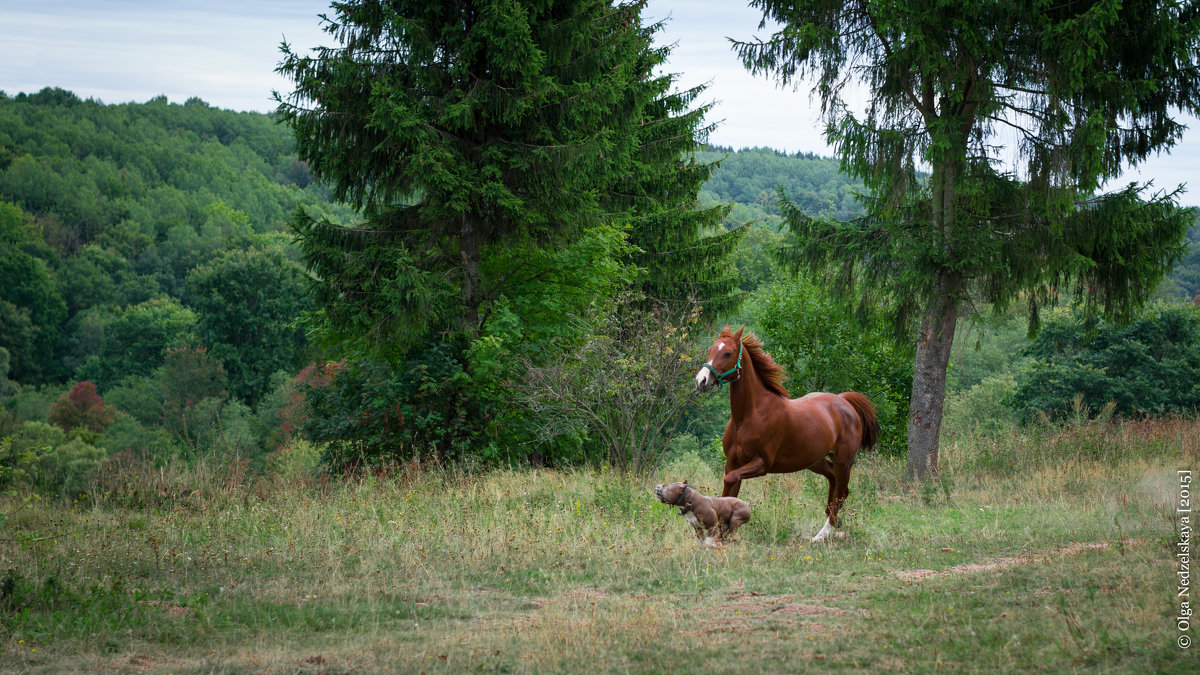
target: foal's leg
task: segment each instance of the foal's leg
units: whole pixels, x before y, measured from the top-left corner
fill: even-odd
[[[727,459],[726,468],[726,474],[724,478],[723,497],[737,497],[740,489],[740,484],[743,479],[762,476],[767,473],[764,459],[757,457],[738,468],[731,468],[731,461]]]

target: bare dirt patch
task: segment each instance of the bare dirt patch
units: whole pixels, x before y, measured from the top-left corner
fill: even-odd
[[[866,614],[861,610],[850,610],[821,604],[796,602],[792,594],[773,595],[750,592],[734,592],[726,602],[708,607],[691,609],[690,613],[698,619],[690,634],[707,635],[726,632],[732,628],[750,627],[767,622],[778,625],[789,626],[801,623],[816,623],[811,619],[843,617],[848,614]]]
[[[982,562],[957,565],[945,570],[916,569],[898,570],[892,574],[909,583],[933,576],[944,577],[975,572],[1000,570],[1022,565],[1050,562],[1054,559],[1077,554],[1084,551],[1106,549],[1112,546],[1107,542],[1076,542],[1064,547],[1058,547],[1046,553],[1007,557],[995,558]],[[1126,540],[1125,545],[1133,544],[1133,540]]]

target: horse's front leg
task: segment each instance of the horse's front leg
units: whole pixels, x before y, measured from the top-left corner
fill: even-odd
[[[765,462],[761,457],[756,457],[750,461],[737,468],[731,468],[731,462],[727,460],[726,472],[722,497],[737,497],[740,489],[741,480],[761,476],[767,473]]]

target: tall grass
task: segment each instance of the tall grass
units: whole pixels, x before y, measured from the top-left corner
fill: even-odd
[[[901,459],[864,453],[852,476],[845,538],[814,546],[807,540],[824,520],[825,479],[807,473],[747,480],[742,491],[754,514],[735,542],[716,553],[698,548],[689,526],[649,492],[655,483],[686,478],[707,494],[718,493],[722,481],[716,457],[687,456],[651,474],[622,474],[606,469],[476,471],[412,466],[347,480],[257,478],[235,464],[151,468],[132,461],[111,466],[96,490],[80,500],[26,503],[7,496],[0,505],[7,518],[0,539],[0,671],[260,672],[579,671],[720,672],[815,670],[1180,670],[1195,660],[1175,647],[1171,611],[1174,471],[1200,465],[1200,421],[1196,420],[1096,423],[949,439],[943,450],[941,483],[915,486],[901,482]]]

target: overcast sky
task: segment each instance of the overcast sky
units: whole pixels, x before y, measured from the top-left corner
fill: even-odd
[[[329,39],[319,29],[319,15],[329,4],[320,0],[49,0],[19,2],[4,0],[0,10],[0,89],[10,95],[54,85],[106,103],[143,102],[161,94],[178,104],[195,95],[218,108],[266,112],[272,110],[270,90],[288,91],[290,83],[273,72],[279,60],[278,44],[285,38],[301,51]],[[717,102],[709,120],[720,124],[709,141],[737,148],[756,146],[833,155],[823,139],[808,91],[779,90],[769,79],[751,77],[739,64],[726,38],[746,40],[758,33],[759,13],[734,0],[650,0],[647,19],[671,17],[660,39],[675,44],[668,70],[680,74],[680,86],[708,84],[707,99]],[[1200,124],[1191,119],[1183,141],[1170,155],[1152,159],[1142,168],[1140,180],[1153,179],[1156,187],[1196,186],[1182,201],[1200,205]],[[1118,183],[1139,179],[1138,175],[1126,175]]]

